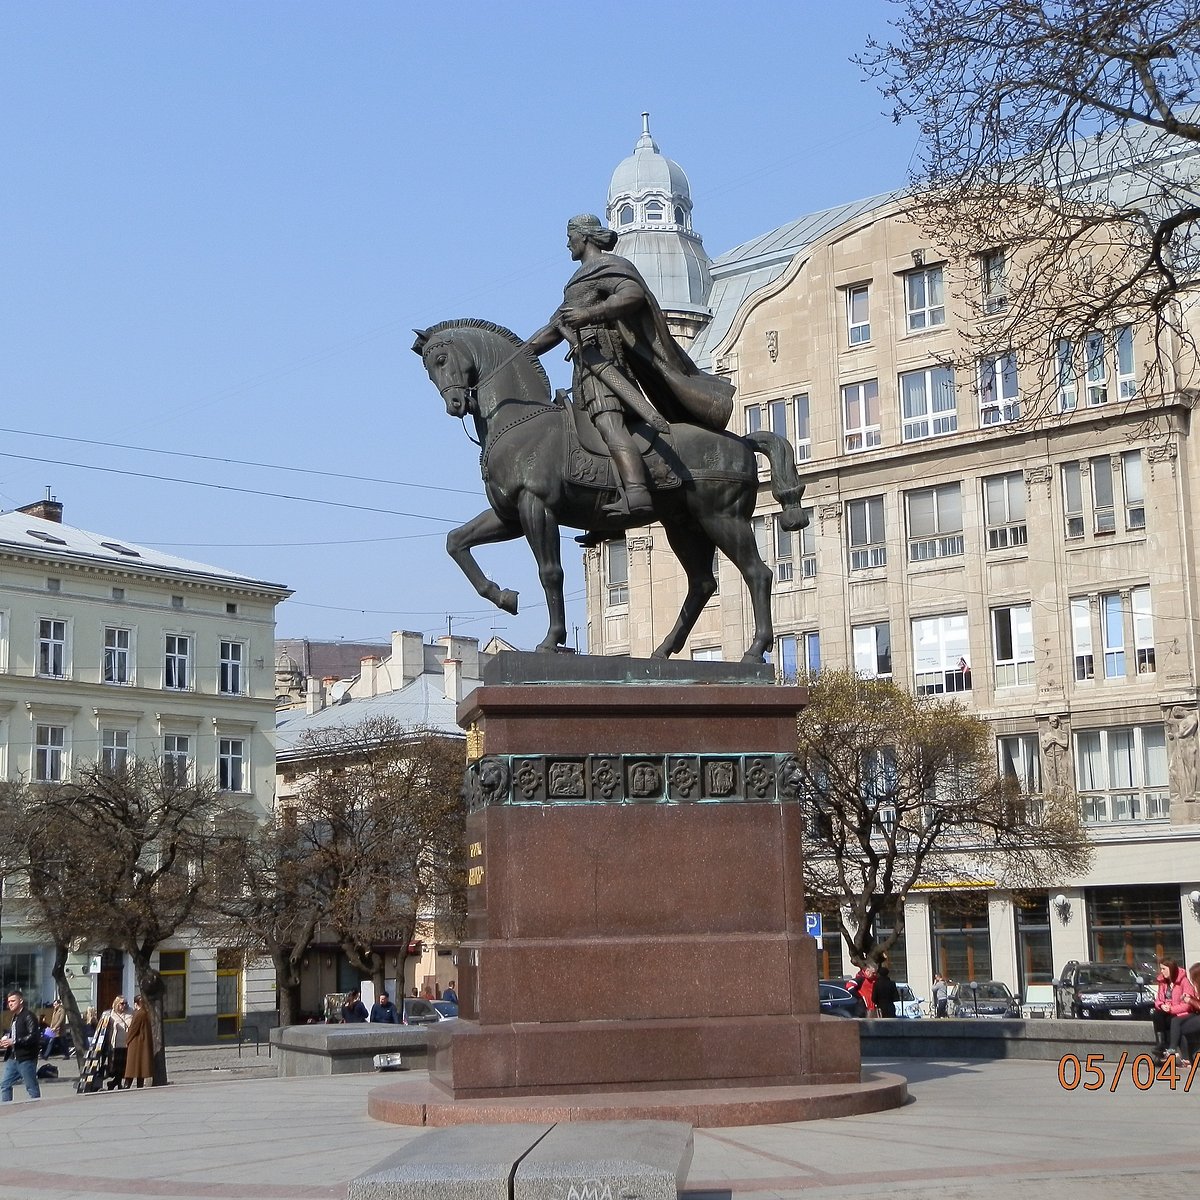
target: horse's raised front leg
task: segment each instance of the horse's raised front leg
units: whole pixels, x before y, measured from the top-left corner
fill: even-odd
[[[518,592],[508,589],[502,589],[485,575],[470,552],[475,546],[514,540],[523,534],[519,522],[505,520],[490,509],[447,534],[447,551],[480,595],[505,611],[514,614],[518,612]]]
[[[522,528],[536,560],[550,618],[547,635],[536,649],[554,651],[566,643],[566,624],[563,588],[564,575],[561,563],[560,534],[558,521],[542,500],[531,492],[525,490],[520,497],[519,512]]]
[[[651,656],[655,658],[664,658],[676,653],[682,648],[704,608],[717,590],[717,582],[713,571],[714,543],[705,531],[695,524],[670,521],[663,524],[670,545],[685,573],[689,586],[674,627]]]

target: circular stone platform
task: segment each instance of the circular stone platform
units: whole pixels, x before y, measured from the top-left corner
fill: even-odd
[[[546,1122],[636,1120],[676,1120],[701,1128],[785,1123],[857,1115],[898,1107],[907,1100],[906,1079],[886,1072],[865,1072],[860,1083],[781,1087],[725,1088],[590,1093],[455,1100],[433,1084],[422,1080],[403,1081],[378,1087],[368,1093],[368,1115],[383,1122],[416,1126],[445,1126],[470,1123]]]

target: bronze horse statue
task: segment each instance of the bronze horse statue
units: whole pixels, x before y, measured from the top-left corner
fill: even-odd
[[[509,613],[517,613],[517,593],[488,579],[472,555],[473,547],[526,537],[536,561],[549,612],[549,629],[537,650],[554,651],[567,639],[559,525],[580,529],[599,539],[618,536],[629,523],[601,511],[617,492],[611,466],[585,413],[551,395],[550,382],[540,362],[513,332],[481,319],[446,321],[417,332],[414,346],[451,416],[472,416],[481,450],[481,471],[490,508],[448,535],[446,548],[480,595]],[[688,589],[676,622],[653,656],[664,657],[679,652],[716,587],[713,550],[719,549],[737,568],[750,591],[755,634],[741,661],[762,662],[773,641],[770,598],[773,573],[760,558],[752,525],[758,487],[757,452],[765,455],[771,467],[771,492],[782,507],[782,527],[796,531],[809,523],[792,447],[785,439],[763,430],[742,437],[679,422],[665,436],[637,421],[632,426],[639,444],[648,449],[654,519],[662,524],[671,547],[687,575]]]

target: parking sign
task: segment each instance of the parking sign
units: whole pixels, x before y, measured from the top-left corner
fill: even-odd
[[[823,949],[823,937],[822,914],[809,912],[805,914],[805,923],[806,933],[814,937],[816,941],[818,948]]]

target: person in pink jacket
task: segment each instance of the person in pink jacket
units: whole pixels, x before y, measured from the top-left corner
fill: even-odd
[[[1168,1043],[1171,1022],[1174,1015],[1169,1006],[1174,988],[1180,987],[1184,974],[1177,961],[1171,958],[1161,958],[1158,963],[1156,979],[1157,988],[1151,1016],[1155,1040],[1155,1047],[1152,1053],[1155,1058],[1161,1059]]]
[[[1200,1036],[1200,962],[1191,966],[1186,974],[1181,973],[1183,982],[1173,1000],[1169,1002],[1173,1012],[1167,1047],[1164,1053],[1165,1058],[1174,1057],[1178,1067],[1191,1068],[1189,1053],[1190,1039],[1195,1040]]]

